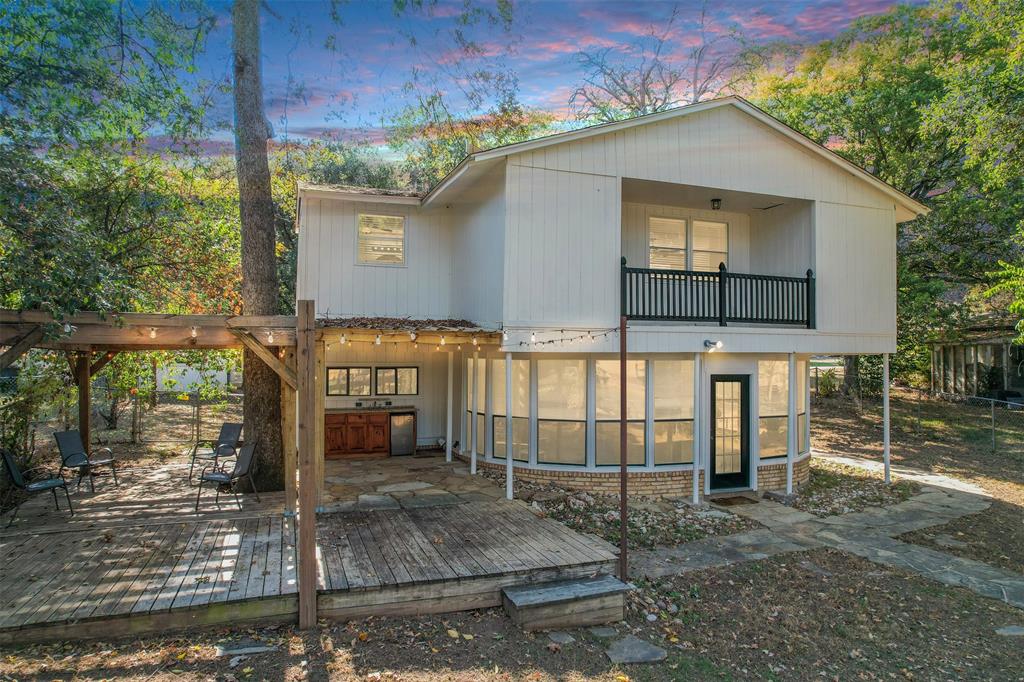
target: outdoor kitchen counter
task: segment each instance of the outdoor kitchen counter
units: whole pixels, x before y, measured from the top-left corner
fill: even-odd
[[[416,407],[406,406],[357,407],[325,409],[324,424],[324,453],[326,458],[349,458],[386,457],[392,454],[392,435],[391,431],[393,415],[399,414],[412,415],[415,429]]]

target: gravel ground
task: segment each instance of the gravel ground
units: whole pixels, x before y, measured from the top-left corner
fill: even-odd
[[[861,511],[869,507],[890,506],[906,500],[919,491],[919,486],[912,482],[893,477],[893,485],[885,485],[882,475],[817,457],[811,457],[809,482],[797,491],[790,505],[806,512],[822,517]]]
[[[723,511],[695,508],[682,500],[659,500],[637,495],[629,498],[629,541],[631,547],[648,549],[663,546],[672,546],[711,536],[727,535],[760,527],[756,522]],[[517,498],[528,502],[542,513],[580,532],[593,534],[617,545],[620,535],[620,507],[618,496],[595,494],[516,480],[515,493]],[[483,474],[504,487],[504,475],[488,471]]]

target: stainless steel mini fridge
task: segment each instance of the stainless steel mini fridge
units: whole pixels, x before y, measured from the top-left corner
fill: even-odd
[[[400,455],[411,455],[415,453],[415,415],[411,413],[393,413],[390,418],[390,452],[391,456]]]

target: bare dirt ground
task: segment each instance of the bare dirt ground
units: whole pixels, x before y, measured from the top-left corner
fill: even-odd
[[[993,506],[982,513],[961,518],[949,524],[905,535],[899,539],[924,545],[966,558],[976,559],[1018,572],[1024,572],[1024,447],[1020,444],[1024,431],[1024,415],[1013,412],[997,413],[997,448],[992,451],[988,409],[924,398],[898,389],[892,396],[892,462],[967,480],[983,488],[993,496]],[[848,400],[816,400],[812,410],[812,443],[817,450],[881,460],[881,409],[878,403],[866,403],[860,411]]]

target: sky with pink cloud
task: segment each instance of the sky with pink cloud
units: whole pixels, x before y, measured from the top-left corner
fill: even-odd
[[[334,18],[329,1],[269,0],[262,14],[263,65],[266,109],[278,140],[324,136],[380,141],[382,125],[411,99],[405,86],[415,74],[424,79],[436,78],[449,93],[455,108],[466,104],[458,93],[456,64],[460,59],[451,36],[463,11],[463,0],[427,0],[424,7],[395,14],[393,1],[352,0],[339,4]],[[516,0],[510,29],[485,21],[462,29],[479,48],[479,53],[461,66],[505,66],[517,75],[523,103],[564,114],[571,94],[584,75],[577,56],[580,50],[608,49],[621,55],[653,28],[663,27],[675,8],[679,15],[669,41],[670,59],[683,60],[695,42],[702,1]],[[857,17],[883,12],[897,3],[892,0],[737,0],[733,2],[707,2],[708,25],[713,32],[739,31],[749,41],[760,43],[776,40],[810,43],[833,37]],[[197,77],[209,83],[230,84],[231,4],[217,0],[213,4],[219,20],[200,61]],[[231,117],[230,97],[222,92],[216,99],[212,119],[229,124]],[[226,125],[217,137],[230,138]],[[488,7],[487,0],[477,0],[476,6]]]

